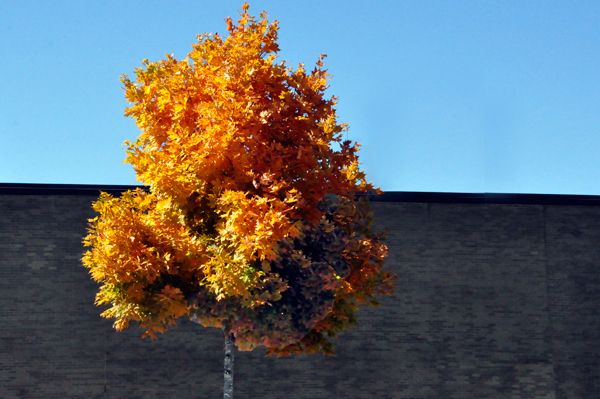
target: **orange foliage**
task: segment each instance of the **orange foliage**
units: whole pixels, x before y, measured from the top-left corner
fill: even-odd
[[[307,223],[321,223],[327,215],[318,208],[325,194],[335,194],[347,200],[332,216],[335,226],[350,237],[342,255],[352,271],[336,285],[327,284],[324,289],[336,289],[335,300],[329,315],[313,321],[314,329],[295,344],[271,348],[269,354],[311,353],[317,350],[332,354],[332,347],[322,333],[332,336],[354,323],[353,313],[358,303],[376,304],[374,294],[391,294],[393,289],[391,273],[381,271],[386,250],[381,237],[370,232],[367,205],[358,205],[354,195],[372,190],[382,193],[367,182],[358,162],[358,144],[341,140],[347,126],[337,122],[335,97],[324,99],[329,74],[323,68],[323,54],[309,73],[301,63],[296,70],[276,61],[278,24],[268,22],[264,11],[257,21],[244,4],[237,26],[227,18],[228,37],[201,35],[186,59],[179,61],[169,54],[160,62],[143,61],[143,68],[137,68],[135,82],[122,75],[126,98],[132,104],[124,114],[133,117],[142,132],[136,142],[127,142],[127,161],[134,167],[139,181],[150,186],[150,194],[139,190],[115,199],[104,193],[93,207],[101,215],[93,221],[84,245],[92,247],[82,259],[94,279],[103,283],[96,303],[113,303],[103,316],[116,318],[115,328],[124,329],[132,319],[139,322],[153,338],[175,319],[190,312],[189,296],[201,289],[217,301],[229,300],[249,309],[276,303],[288,286],[270,267],[285,258],[280,252],[282,240],[301,243]],[[302,251],[295,251],[296,258],[310,267],[311,262]],[[224,325],[213,315],[204,319],[206,325]]]

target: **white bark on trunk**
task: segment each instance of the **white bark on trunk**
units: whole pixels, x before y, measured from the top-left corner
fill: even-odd
[[[224,399],[233,399],[233,378],[234,350],[234,344],[235,338],[232,332],[225,339],[225,349],[224,372]]]

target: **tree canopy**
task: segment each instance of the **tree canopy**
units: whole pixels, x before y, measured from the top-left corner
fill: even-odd
[[[334,354],[334,347],[328,339],[356,323],[355,312],[360,304],[378,305],[376,295],[392,295],[395,276],[382,270],[387,251],[382,234],[371,231],[371,211],[363,194],[382,191],[368,183],[358,161],[359,144],[341,138],[348,125],[337,122],[336,97],[324,98],[329,77],[321,55],[310,73],[302,63],[295,70],[276,60],[278,22],[268,23],[265,11],[258,19],[250,15],[245,3],[237,24],[226,18],[228,36],[200,34],[187,58],[179,61],[170,55],[158,62],[144,61],[133,82],[127,75],[121,76],[129,106],[124,115],[133,117],[142,132],[135,142],[127,142],[127,162],[133,166],[140,182],[149,186],[149,190],[128,191],[117,199],[103,192],[93,207],[100,215],[91,221],[83,262],[95,280],[102,283],[95,303],[113,305],[101,315],[115,320],[116,330],[126,328],[133,319],[153,338],[185,314],[202,325],[220,327],[233,334],[239,350],[249,350],[265,344],[268,356],[320,352]]]

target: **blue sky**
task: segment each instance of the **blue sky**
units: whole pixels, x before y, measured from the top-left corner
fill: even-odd
[[[348,139],[362,143],[360,156],[369,180],[386,191],[473,192],[571,194],[600,194],[600,1],[376,1],[373,6],[364,1],[311,1],[263,0],[250,2],[250,11],[254,16],[267,9],[270,18],[279,20],[280,59],[313,66],[320,53],[327,53],[326,66],[333,77],[327,94],[339,97],[338,110],[340,121],[349,123]],[[85,1],[5,0],[0,3],[0,183],[137,184],[132,167],[124,162],[123,141],[135,139],[139,133],[132,119],[122,116],[126,104],[119,78],[121,74],[131,75],[145,57],[154,62],[173,52],[177,59],[184,59],[199,33],[226,33],[223,17],[237,17],[243,1]]]

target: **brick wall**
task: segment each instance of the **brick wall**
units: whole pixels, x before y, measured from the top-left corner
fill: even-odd
[[[600,353],[600,206],[473,203],[398,202],[373,202],[377,228],[390,227],[388,267],[400,277],[396,297],[383,297],[381,308],[364,308],[358,312],[360,327],[347,331],[336,340],[337,358],[317,355],[282,358],[264,357],[265,349],[235,353],[234,388],[235,398],[400,398],[404,399],[489,398],[600,398],[598,357]],[[0,195],[0,387],[1,398],[113,398],[222,398],[223,343],[220,330],[204,328],[185,319],[154,341],[140,338],[143,331],[134,324],[117,334],[111,321],[98,316],[105,308],[92,305],[98,288],[80,261],[88,218],[95,216],[90,206],[95,197],[81,194],[45,194],[41,191],[28,195]]]

